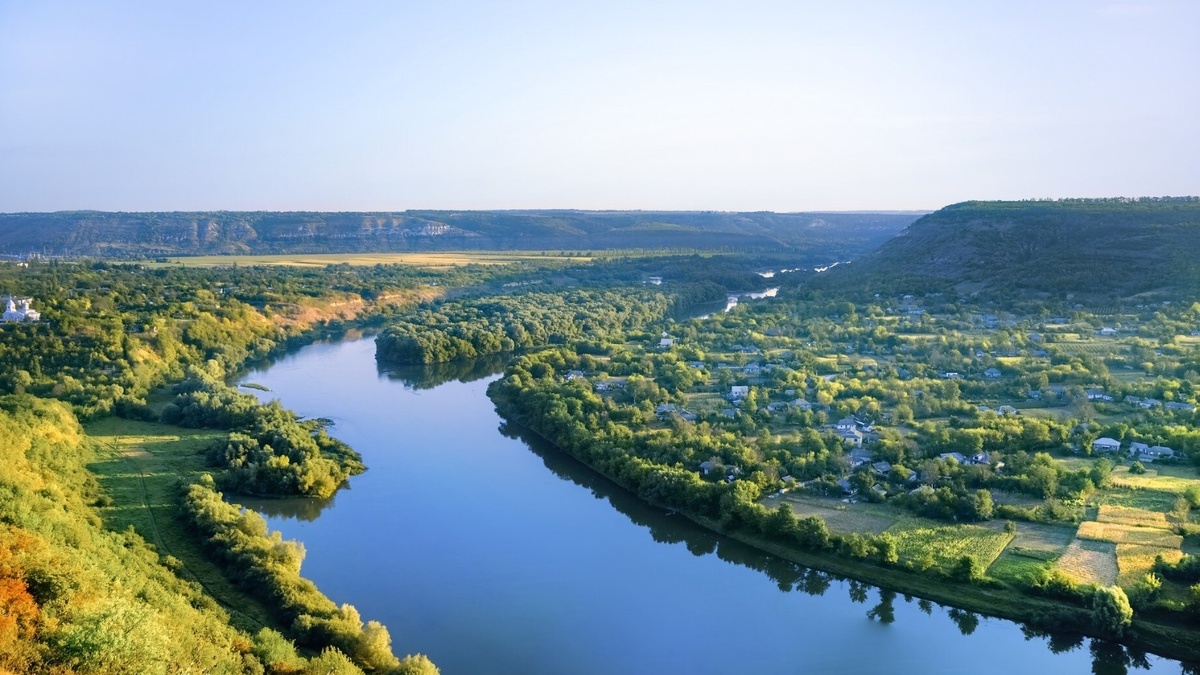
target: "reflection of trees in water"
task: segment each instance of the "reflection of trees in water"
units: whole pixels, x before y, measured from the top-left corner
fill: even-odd
[[[773,581],[782,592],[796,591],[813,596],[824,595],[835,581],[845,581],[851,602],[866,603],[872,589],[878,593],[879,601],[867,611],[867,617],[887,626],[896,620],[895,607],[897,592],[809,568],[764,553],[735,540],[720,536],[679,515],[672,515],[648,504],[633,494],[559,450],[543,438],[516,425],[504,422],[499,431],[506,437],[523,441],[554,475],[587,489],[598,499],[605,500],[636,525],[647,528],[655,542],[673,544],[682,543],[690,553],[699,557],[715,553],[720,559],[760,571]],[[1103,640],[1091,640],[1089,644],[1093,660],[1093,674],[1126,674],[1131,669],[1148,669],[1149,663],[1145,653]],[[942,606],[925,599],[916,599],[907,595],[902,597],[907,604],[914,601],[921,612],[932,615],[934,607],[943,607],[962,635],[970,636],[975,633],[981,621],[980,615],[966,610]],[[1025,626],[1020,626],[1027,639],[1045,638],[1052,653],[1063,653],[1080,647],[1085,639],[1082,635],[1044,632]],[[1182,664],[1183,675],[1200,675],[1200,668]]]
[[[501,373],[509,359],[513,357],[514,353],[502,353],[475,358],[421,366],[395,366],[377,362],[377,371],[390,380],[401,382],[407,389],[422,390],[432,389],[449,381],[470,382]]]
[[[244,497],[236,495],[226,495],[226,501],[244,506],[272,518],[294,519],[299,521],[312,522],[322,513],[325,508],[332,506],[336,498],[336,495],[326,500],[322,500],[311,498],[266,498]],[[345,485],[339,491],[349,489],[349,485]]]

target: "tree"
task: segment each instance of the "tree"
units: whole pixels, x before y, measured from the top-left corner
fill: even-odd
[[[1128,598],[1123,590],[1117,586],[1096,588],[1092,598],[1092,618],[1094,627],[1099,631],[1117,637],[1121,636],[1132,622],[1133,610]]]
[[[395,675],[440,675],[440,671],[430,659],[422,654],[408,655],[402,660],[398,669],[394,671]]]
[[[963,555],[958,561],[952,571],[951,577],[959,580],[971,582],[976,582],[983,579],[984,575],[984,570],[982,565],[974,556],[968,555]]]

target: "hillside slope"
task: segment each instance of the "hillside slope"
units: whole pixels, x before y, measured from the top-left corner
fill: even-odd
[[[26,255],[136,257],[182,255],[405,251],[409,250],[690,248],[740,250],[789,250],[797,253],[812,252],[822,261],[852,258],[871,250],[914,221],[920,213],[778,213],[565,211],[414,211],[379,213],[253,212],[166,212],[120,213],[92,211],[0,214],[0,255]]]
[[[1200,291],[1200,197],[1130,200],[1083,200],[959,203],[923,217],[871,255],[821,276],[822,286],[843,285],[876,292],[984,292],[1083,293],[1123,296],[1155,291]]]

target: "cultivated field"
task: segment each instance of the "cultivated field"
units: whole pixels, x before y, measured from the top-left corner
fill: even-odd
[[[1153,546],[1178,550],[1182,542],[1183,538],[1166,530],[1092,521],[1081,522],[1077,535],[1078,539],[1108,542],[1115,544],[1131,544]]]
[[[868,534],[879,534],[889,529],[897,520],[897,513],[889,507],[867,503],[847,504],[837,499],[790,492],[778,497],[772,496],[763,501],[764,505],[771,509],[776,508],[779,503],[787,503],[798,517],[817,516],[825,520],[830,529],[837,532],[854,532]]]
[[[911,517],[903,517],[886,531],[897,538],[899,551],[902,560],[918,561],[928,558],[941,567],[949,567],[965,555],[972,555],[986,568],[990,566],[1013,539],[1013,535],[994,528],[975,525],[941,525],[929,520]]]
[[[160,266],[209,267],[226,266],[249,266],[262,265],[273,266],[320,267],[343,264],[359,266],[388,265],[407,265],[431,268],[444,268],[471,264],[500,265],[524,261],[537,261],[564,260],[576,262],[587,262],[596,257],[567,252],[514,251],[510,252],[483,251],[462,252],[420,252],[386,253],[243,255],[217,256],[201,256],[170,258],[168,262],[150,264]]]
[[[1117,545],[1109,542],[1077,539],[1071,542],[1056,563],[1057,567],[1079,583],[1086,583],[1104,586],[1111,586],[1117,582],[1119,571],[1116,554]]]
[[[1165,513],[1136,508],[1108,505],[1102,505],[1098,507],[1097,522],[1106,523],[1131,526],[1164,529],[1170,529],[1171,525],[1167,520]]]
[[[1161,556],[1168,562],[1177,562],[1182,558],[1183,554],[1181,550],[1152,546],[1129,544],[1117,544],[1116,552],[1119,575],[1117,583],[1124,587],[1133,586],[1151,571],[1157,557]]]

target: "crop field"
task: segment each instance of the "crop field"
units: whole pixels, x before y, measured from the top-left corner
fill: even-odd
[[[1178,550],[1182,543],[1182,537],[1165,530],[1091,521],[1081,523],[1076,536],[1081,539],[1105,542],[1116,544],[1130,544],[1154,546]]]
[[[1171,525],[1167,520],[1165,513],[1141,509],[1110,505],[1102,505],[1098,507],[1097,522],[1151,528],[1170,529]]]
[[[1118,584],[1124,587],[1134,586],[1143,576],[1151,571],[1157,557],[1162,556],[1166,561],[1174,563],[1179,561],[1183,555],[1182,550],[1152,546],[1132,544],[1118,544],[1116,548],[1117,563],[1119,572]]]
[[[1122,350],[1122,345],[1116,342],[1105,342],[1085,341],[1083,342],[1061,342],[1055,343],[1059,348],[1073,354],[1085,354],[1095,356],[1105,356],[1117,353]]]
[[[1013,539],[1013,535],[997,529],[976,525],[943,525],[906,515],[889,528],[886,532],[896,537],[901,558],[905,560],[918,560],[927,556],[943,567],[948,567],[965,555],[972,555],[987,569]]]
[[[713,411],[728,408],[729,404],[720,394],[712,393],[696,393],[687,395],[686,409],[697,412]]]
[[[1077,538],[1071,542],[1056,563],[1057,567],[1078,582],[1106,586],[1115,584],[1119,575],[1119,571],[1116,554],[1117,545],[1109,542],[1099,541],[1091,541]]]
[[[554,261],[589,262],[593,257],[567,252],[513,251],[469,251],[465,252],[426,252],[315,254],[200,256],[171,258],[167,263],[150,263],[159,266],[210,267],[225,266],[275,266],[320,267],[343,264],[358,266],[389,265],[407,265],[430,268],[444,268],[471,264],[502,265],[525,261]]]

